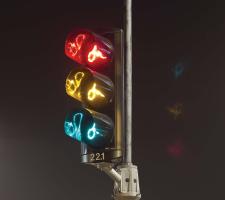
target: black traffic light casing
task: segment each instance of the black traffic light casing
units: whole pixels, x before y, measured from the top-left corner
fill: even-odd
[[[65,52],[68,57],[80,64],[74,67],[68,76],[66,82],[66,91],[69,96],[81,102],[83,107],[77,108],[68,114],[64,125],[66,134],[75,139],[81,142],[81,162],[91,164],[104,162],[117,163],[121,162],[123,155],[123,146],[124,114],[124,64],[123,55],[124,51],[123,42],[123,31],[120,29],[113,29],[99,32],[97,34],[87,30],[78,30],[74,31],[68,36],[65,47]],[[100,58],[98,63],[90,62],[99,57]],[[74,37],[75,39],[75,45],[71,42]],[[76,47],[75,50],[71,48]]]

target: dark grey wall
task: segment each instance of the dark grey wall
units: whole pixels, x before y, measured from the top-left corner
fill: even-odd
[[[224,199],[225,165],[224,136],[225,128],[224,124],[225,98],[224,86],[225,82],[225,17],[223,1],[215,3],[182,1],[149,1],[134,1],[134,126],[134,161],[139,165],[141,190],[143,194],[143,199],[164,200],[199,200]],[[26,2],[17,1],[6,4],[1,3],[0,14],[1,29],[0,50],[0,200],[38,200],[109,199],[112,189],[111,179],[93,168],[79,164],[80,147],[63,134],[63,122],[66,111],[67,97],[64,91],[64,80],[72,63],[64,56],[64,40],[69,31],[75,27],[122,27],[122,1],[117,0],[111,1],[82,1],[78,0],[70,1],[50,2],[46,1]],[[183,113],[176,117],[167,110],[177,104]],[[176,69],[179,77],[175,77],[173,69]]]

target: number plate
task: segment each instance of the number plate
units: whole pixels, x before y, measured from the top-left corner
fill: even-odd
[[[83,154],[81,158],[82,162],[85,163],[93,163],[108,162],[112,163],[116,162],[120,162],[122,158],[122,154],[121,150],[112,150],[108,151],[104,151],[94,152],[87,154]]]

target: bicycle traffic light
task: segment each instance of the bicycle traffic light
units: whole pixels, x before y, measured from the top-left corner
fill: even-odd
[[[124,94],[123,49],[123,33],[121,29],[115,30],[103,31],[98,34],[88,30],[79,29],[72,32],[68,35],[65,44],[65,55],[77,63],[75,65],[67,77],[65,85],[67,95],[77,101],[81,102],[82,106],[71,110],[65,119],[64,128],[66,135],[81,143],[81,154],[82,162],[87,163],[112,162],[120,162],[123,155],[122,140],[123,142],[123,132],[122,134],[124,119],[124,110],[124,99],[123,92]]]

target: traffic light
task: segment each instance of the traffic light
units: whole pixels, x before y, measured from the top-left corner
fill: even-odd
[[[123,139],[124,110],[124,89],[123,42],[123,31],[118,29],[102,31],[97,34],[89,30],[82,29],[78,29],[71,32],[68,36],[65,43],[65,54],[76,63],[73,67],[66,79],[65,87],[67,95],[73,99],[80,102],[82,106],[74,108],[67,115],[64,124],[65,133],[71,138],[81,143],[81,159],[83,163],[95,163],[104,162],[117,163],[122,160],[123,152],[122,143]]]

